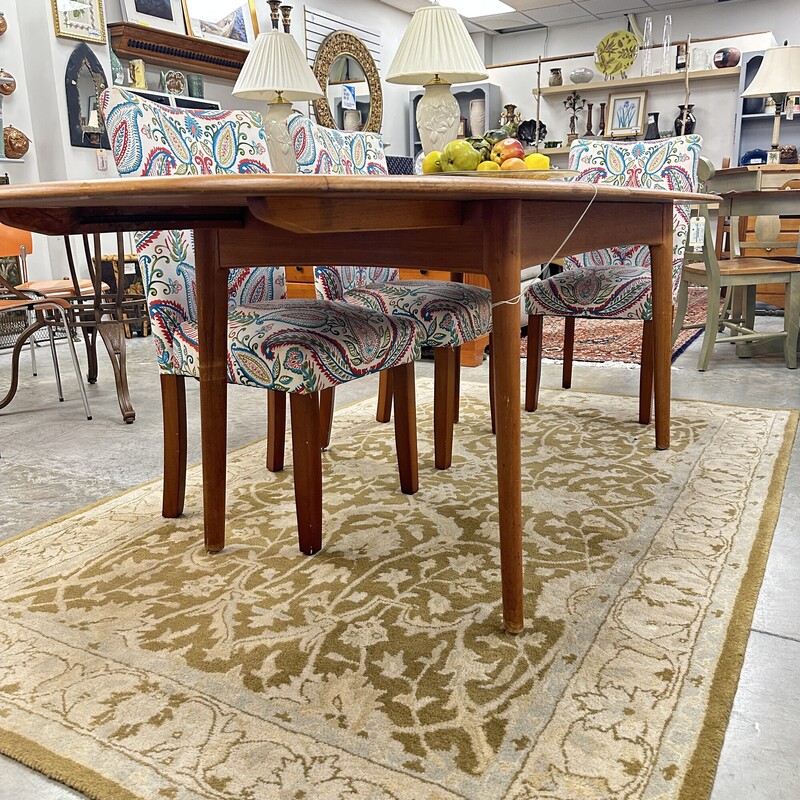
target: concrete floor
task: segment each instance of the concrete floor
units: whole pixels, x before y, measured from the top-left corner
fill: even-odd
[[[88,388],[94,419],[85,420],[65,346],[60,345],[66,402],[58,403],[47,350],[39,349],[39,377],[31,377],[26,365],[15,401],[0,412],[0,537],[9,536],[160,475],[160,397],[151,340],[132,339],[128,345],[131,394],[138,418],[132,426],[121,421],[108,360],[101,356],[99,383]],[[794,448],[778,525],[747,648],[746,658],[715,782],[712,800],[796,800],[800,795],[800,556],[800,438]],[[733,346],[718,345],[708,373],[696,372],[697,342],[674,363],[673,398],[696,399],[759,407],[800,408],[800,371],[788,371],[779,357],[762,357],[748,361],[736,360]],[[0,800],[61,800],[82,796],[10,760],[0,757]],[[263,437],[264,395],[251,389],[232,387],[229,396],[229,447],[236,447]],[[636,395],[638,388],[638,369],[576,364],[573,387],[612,394]],[[194,383],[189,385],[189,463],[199,461],[198,391]],[[375,394],[377,380],[363,379],[337,392],[338,405]],[[542,385],[557,387],[561,378],[559,365],[545,364]],[[487,383],[487,364],[463,371],[462,380]],[[8,384],[10,360],[7,352],[0,354],[0,387]],[[419,363],[417,375],[431,375],[430,363]],[[759,326],[780,326],[780,319],[759,320]]]

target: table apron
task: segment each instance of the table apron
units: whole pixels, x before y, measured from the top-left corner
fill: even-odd
[[[250,217],[243,229],[220,230],[220,265],[226,269],[238,267],[325,264],[360,266],[423,268],[455,272],[484,273],[484,238],[493,236],[492,224],[487,219],[494,201],[463,202],[460,224],[455,224],[451,208],[444,216],[441,227],[392,230],[329,230],[331,218],[304,220],[306,229],[322,228],[324,232],[314,233],[287,230]],[[587,207],[586,201],[523,201],[521,205],[520,250],[523,267],[546,262],[551,258],[611,246],[630,244],[657,244],[662,240],[662,203],[598,202],[592,205],[567,242],[563,242]]]

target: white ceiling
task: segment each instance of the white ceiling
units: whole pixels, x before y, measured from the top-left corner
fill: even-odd
[[[478,18],[466,21],[468,29],[473,32],[506,33],[539,27],[591,22],[621,15],[625,13],[646,13],[656,11],[668,11],[673,8],[723,2],[727,0],[503,0],[516,10],[500,15]],[[427,0],[380,0],[386,4],[410,12],[425,4]],[[440,0],[440,5],[447,5],[446,0]]]

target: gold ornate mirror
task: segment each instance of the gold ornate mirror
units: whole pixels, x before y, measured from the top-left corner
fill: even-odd
[[[313,70],[326,97],[313,101],[315,114],[319,123],[327,127],[343,130],[358,130],[380,132],[383,108],[380,78],[374,61],[365,44],[356,36],[346,31],[335,31],[322,42],[317,53]]]

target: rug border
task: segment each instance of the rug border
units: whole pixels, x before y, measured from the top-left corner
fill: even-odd
[[[696,800],[711,796],[718,766],[743,665],[752,622],[779,516],[783,491],[788,473],[791,454],[797,434],[800,411],[790,410],[783,434],[783,441],[774,465],[772,477],[745,573],[732,608],[724,643],[717,663],[707,700],[707,709],[677,800]]]

